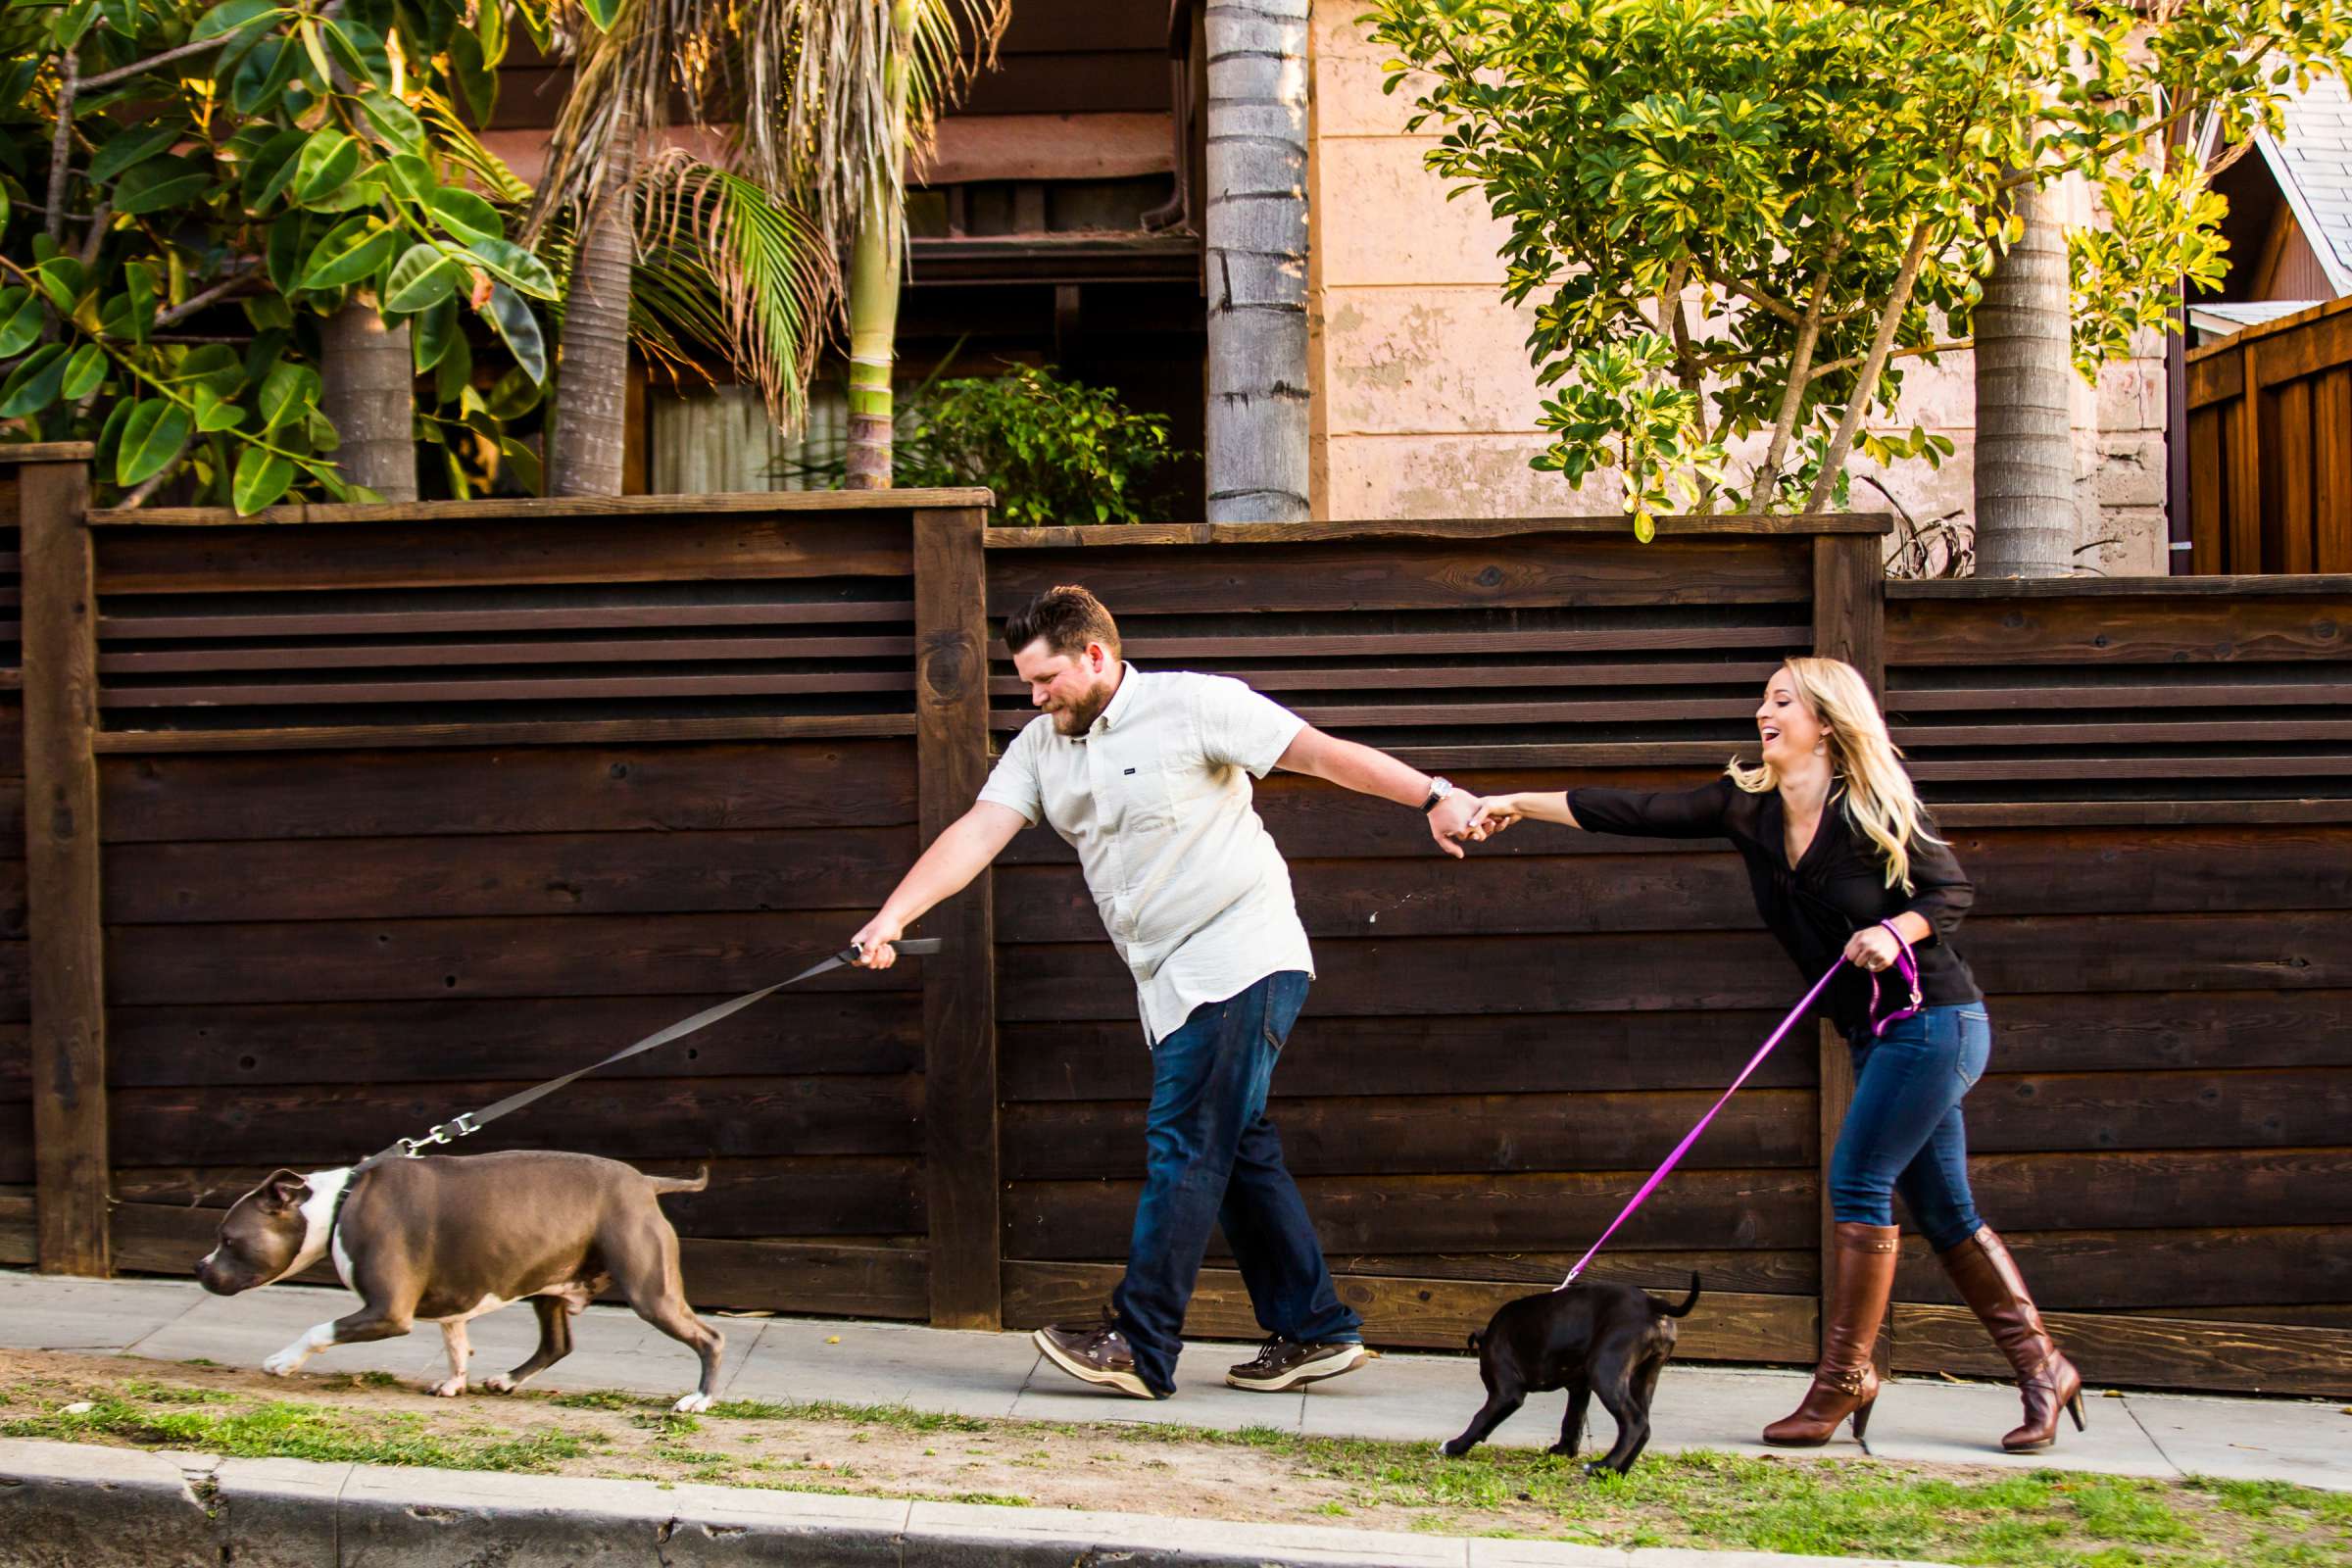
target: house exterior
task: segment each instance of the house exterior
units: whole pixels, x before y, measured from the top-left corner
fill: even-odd
[[[2222,294],[2190,305],[2188,325],[2198,347],[2216,342],[2249,325],[2269,322],[2352,295],[2352,94],[2341,79],[2324,77],[2293,97],[2286,108],[2283,135],[2257,134],[2253,149],[2221,173],[2215,186],[2230,203],[2225,230],[2233,264]]]

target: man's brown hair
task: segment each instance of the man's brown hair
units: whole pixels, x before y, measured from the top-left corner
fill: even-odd
[[[1115,619],[1097,598],[1081,585],[1058,585],[1042,592],[1004,622],[1004,640],[1008,652],[1015,654],[1042,638],[1053,653],[1073,657],[1081,654],[1089,643],[1100,642],[1116,657],[1121,647]]]

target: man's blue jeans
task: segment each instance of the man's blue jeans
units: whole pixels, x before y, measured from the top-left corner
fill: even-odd
[[[1212,1229],[1221,1222],[1263,1331],[1305,1343],[1359,1339],[1361,1319],[1341,1302],[1299,1194],[1283,1161],[1279,1138],[1264,1113],[1275,1062],[1306,998],[1310,976],[1286,970],[1266,977],[1231,999],[1200,1006],[1153,1050],[1153,1089],[1148,1116],[1148,1174],[1135,1218],[1127,1273],[1113,1296],[1114,1312],[1143,1381],[1156,1393],[1172,1392],[1185,1314]]]
[[[1965,1242],[1982,1226],[1968,1184],[1962,1100],[1984,1072],[1992,1040],[1988,1015],[1982,1003],[1931,1007],[1890,1027],[1885,1037],[1873,1040],[1866,1027],[1847,1037],[1857,1076],[1854,1096],[1838,1136],[1830,1170],[1832,1205],[1836,1220],[1884,1226],[1894,1224],[1890,1195],[1899,1191],[1918,1230],[1938,1252]]]

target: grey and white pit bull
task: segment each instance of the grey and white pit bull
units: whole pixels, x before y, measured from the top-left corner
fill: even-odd
[[[287,1376],[324,1348],[406,1336],[418,1318],[441,1325],[451,1375],[431,1392],[453,1397],[467,1387],[467,1321],[528,1298],[538,1315],[541,1342],[532,1355],[513,1371],[480,1380],[489,1392],[509,1393],[572,1349],[569,1319],[614,1283],[640,1317],[700,1353],[700,1387],[675,1402],[681,1413],[708,1409],[716,1388],[724,1336],[696,1317],[684,1299],[676,1233],[657,1203],[661,1194],[703,1191],[708,1171],[690,1181],[646,1175],[619,1161],[569,1152],[508,1152],[471,1156],[395,1158],[355,1173],[356,1166],[303,1175],[283,1168],[237,1200],[220,1223],[216,1248],[197,1263],[197,1278],[207,1291],[228,1297],[292,1276],[329,1255],[339,1276],[364,1300],[360,1310],[315,1327],[262,1364],[270,1375]]]

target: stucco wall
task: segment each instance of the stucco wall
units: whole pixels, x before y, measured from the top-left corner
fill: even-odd
[[[1311,504],[1316,517],[1557,514],[1613,511],[1619,494],[1610,475],[1588,480],[1581,492],[1526,464],[1544,443],[1534,422],[1542,400],[1524,345],[1531,311],[1513,311],[1500,301],[1502,225],[1474,192],[1448,203],[1446,183],[1421,164],[1436,134],[1406,134],[1410,97],[1381,93],[1383,53],[1360,36],[1357,0],[1316,0],[1311,12],[1310,228],[1309,317],[1313,373]],[[2150,337],[2141,357],[2108,368],[2098,388],[2078,384],[2075,407],[2080,562],[2107,573],[2164,571],[2165,383],[2161,342]],[[1958,450],[1938,471],[1911,463],[1883,478],[1892,496],[1922,523],[1969,513],[1974,422],[1972,358],[1963,352],[1908,372],[1900,429],[1915,421],[1950,437]],[[1884,510],[1876,491],[1857,480],[1857,509]]]

